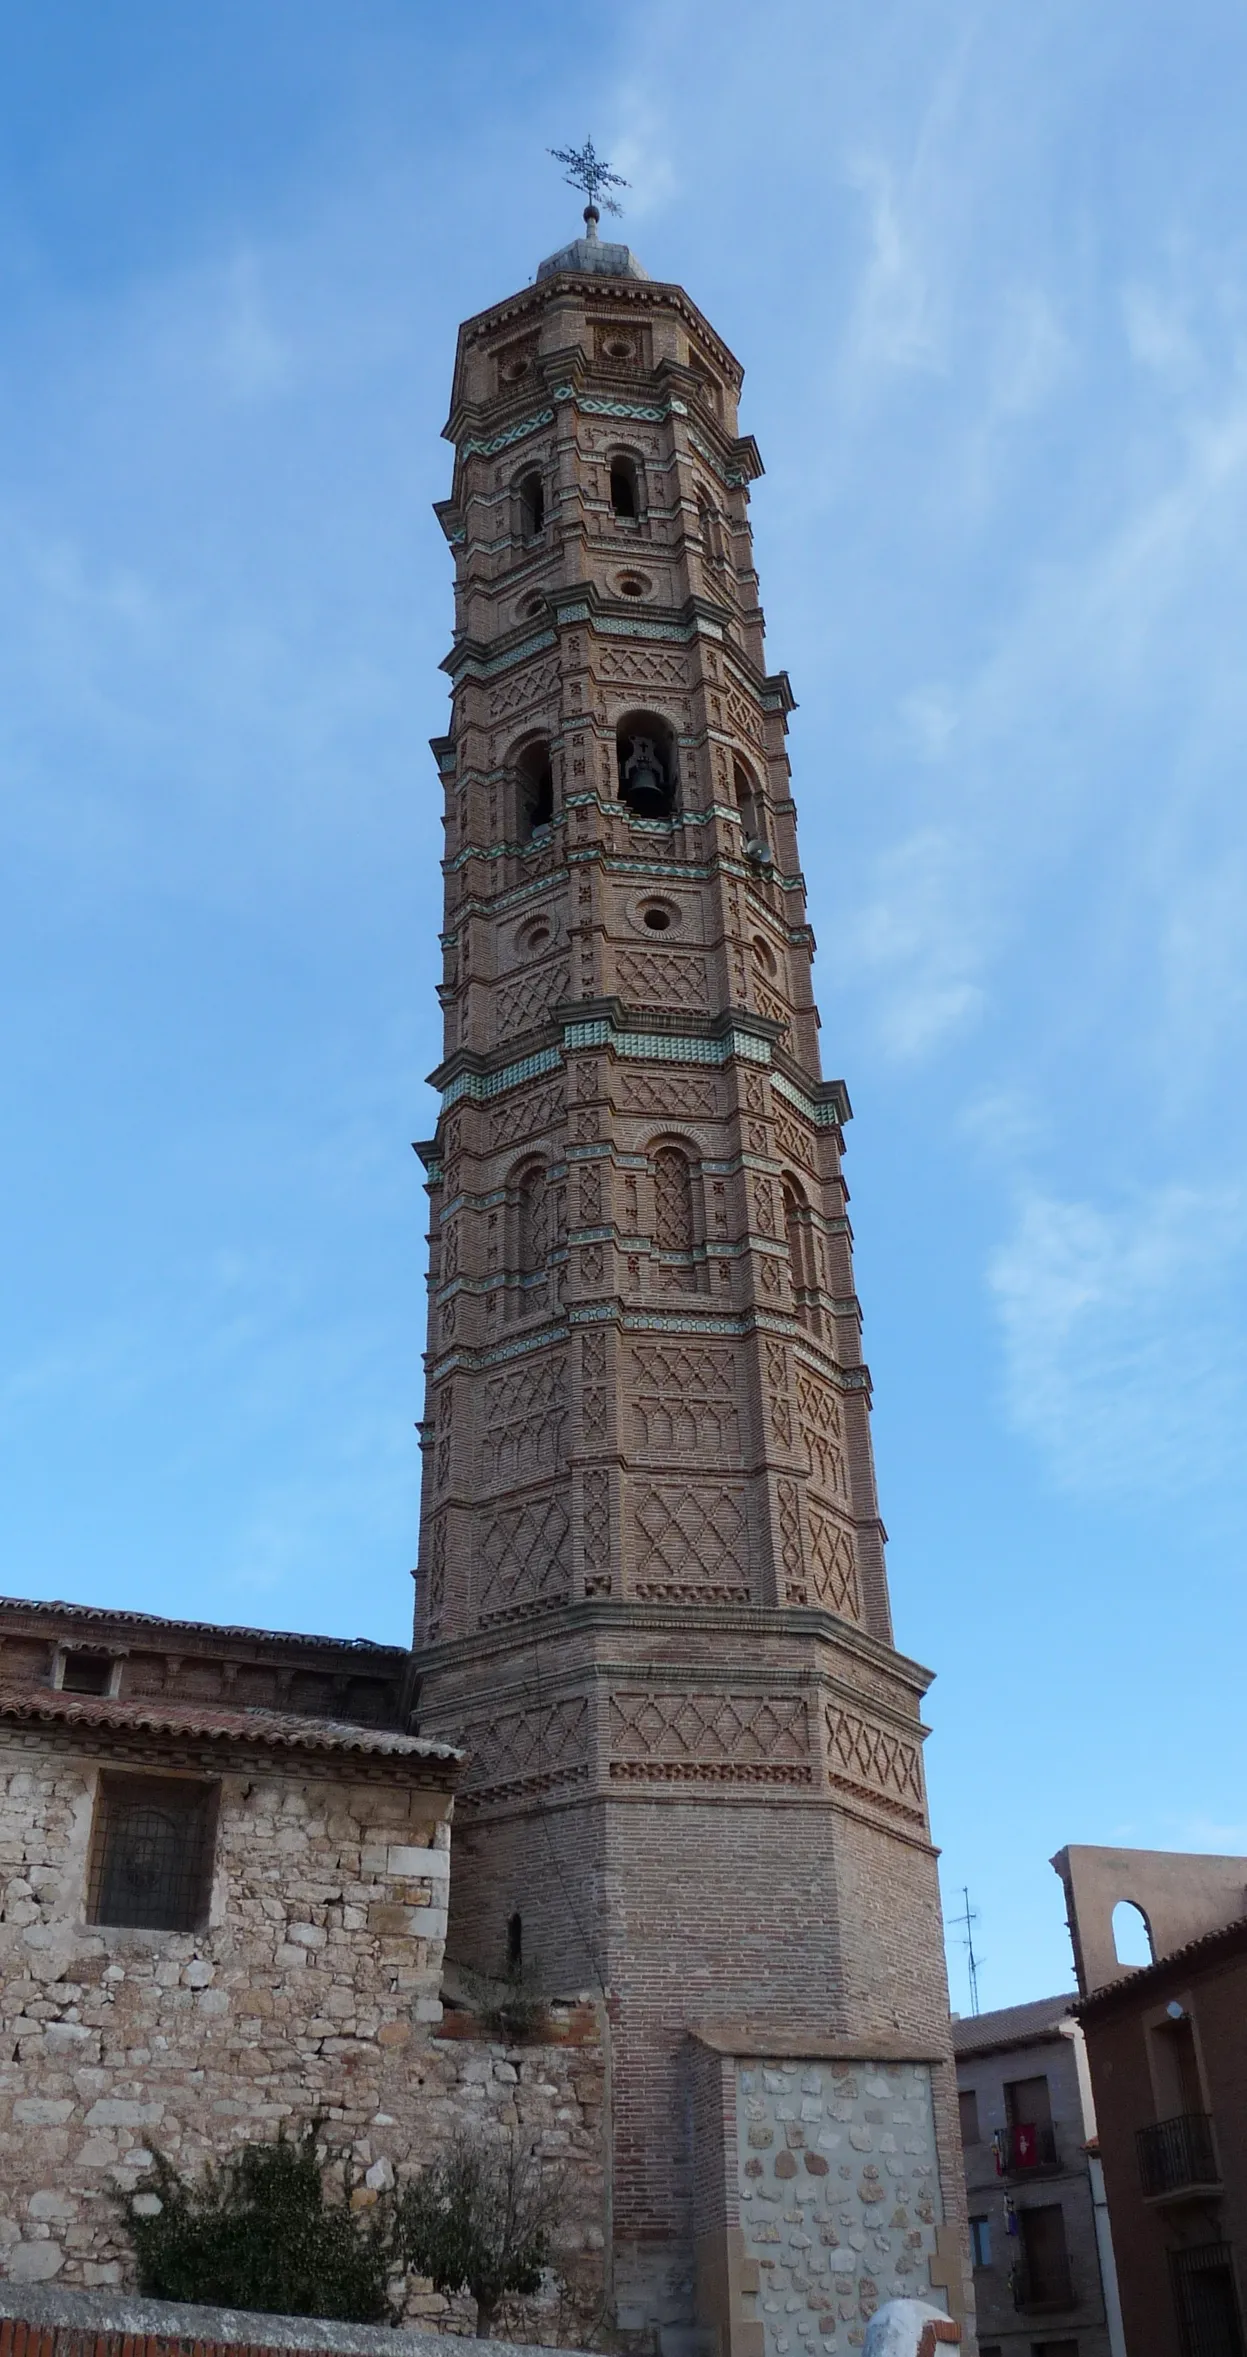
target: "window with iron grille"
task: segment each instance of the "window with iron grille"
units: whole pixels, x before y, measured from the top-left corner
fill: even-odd
[[[1170,2250],[1169,2257],[1173,2291],[1184,2357],[1243,2357],[1244,2341],[1229,2244],[1211,2241]]]
[[[206,1920],[210,1894],[219,1787],[189,1780],[106,1774],[101,1776],[93,1835],[88,1895],[89,1920],[117,1926],[183,1931],[196,1929]]]

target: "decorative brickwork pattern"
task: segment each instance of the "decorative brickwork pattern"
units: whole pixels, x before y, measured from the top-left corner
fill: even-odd
[[[811,1502],[808,1511],[808,1519],[811,1578],[814,1600],[846,1618],[859,1621],[861,1613],[855,1549],[851,1531]]]
[[[670,1073],[624,1073],[615,1080],[615,1093],[621,1109],[671,1118],[674,1111]],[[683,1119],[707,1118],[716,1112],[716,1087],[713,1081],[682,1073],[680,1078],[678,1108]]]
[[[508,1799],[523,1791],[544,1792],[564,1784],[583,1781],[587,1774],[588,1740],[588,1704],[582,1697],[577,1697],[473,1722],[464,1730],[471,1763],[462,1788],[463,1800],[482,1804]]]
[[[568,969],[566,960],[557,960],[522,974],[499,986],[496,995],[497,1032],[501,1040],[540,1024],[559,1000],[566,996],[568,987]]]
[[[632,1354],[634,1443],[640,1453],[654,1457],[699,1456],[720,1463],[738,1458],[740,1448],[739,1414],[736,1396],[736,1361],[731,1351],[675,1343],[634,1346]]]
[[[611,1698],[611,1775],[615,1781],[736,1781],[748,1783],[808,1784],[811,1780],[806,1706],[802,1697],[703,1693],[682,1695],[620,1691]]]
[[[923,1788],[917,1744],[828,1703],[826,1711],[829,1771],[833,1782],[883,1798],[884,1804],[896,1808],[901,1814],[920,1819],[923,1813]]]
[[[564,1425],[567,1411],[565,1362],[561,1356],[530,1362],[491,1376],[485,1386],[486,1420],[483,1448],[483,1477],[489,1489],[510,1488],[556,1470],[562,1462]]]
[[[569,1515],[564,1493],[555,1490],[498,1514],[484,1528],[480,1548],[479,1618],[483,1623],[511,1617],[537,1605],[558,1601],[569,1592]]]
[[[489,698],[489,718],[496,720],[552,702],[556,707],[561,674],[557,660],[548,660],[542,663],[511,672],[493,686]]]
[[[585,1589],[587,1595],[604,1595],[610,1593],[612,1585],[610,1554],[611,1523],[609,1474],[601,1468],[586,1472],[583,1485],[584,1515]]]
[[[489,1114],[488,1140],[491,1151],[522,1143],[547,1131],[560,1119],[562,1108],[562,1092],[559,1086],[534,1090],[529,1089],[508,1097]]]
[[[599,658],[599,673],[604,680],[630,686],[656,689],[685,687],[689,679],[689,662],[684,655],[658,648],[645,648],[620,644],[608,644]]]
[[[723,1600],[748,1597],[749,1589],[747,1525],[743,1488],[681,1481],[654,1484],[641,1490],[634,1511],[636,1535],[634,1594],[655,1597],[666,1595]]]
[[[795,1381],[802,1438],[806,1449],[812,1486],[829,1499],[847,1501],[848,1487],[843,1448],[843,1414],[837,1394],[831,1385],[805,1367],[799,1367]]]
[[[693,953],[669,952],[621,951],[617,963],[617,977],[620,991],[639,1008],[667,1008],[687,1012],[705,1012],[709,1005],[705,959]]]
[[[807,1601],[803,1564],[800,1497],[796,1482],[784,1480],[777,1484],[777,1495],[782,1567],[784,1583],[783,1600],[791,1605]]]

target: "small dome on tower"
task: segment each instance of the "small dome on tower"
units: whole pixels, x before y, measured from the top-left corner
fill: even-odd
[[[597,233],[599,214],[592,204],[585,211],[586,234],[545,259],[539,264],[536,276],[539,282],[561,273],[576,272],[647,280],[648,274],[627,244],[601,241]]]

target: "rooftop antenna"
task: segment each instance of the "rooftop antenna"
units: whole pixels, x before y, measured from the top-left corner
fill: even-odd
[[[588,197],[584,217],[589,239],[595,241],[600,214],[598,202],[599,196],[606,211],[617,216],[623,209],[613,198],[603,192],[612,187],[627,187],[629,183],[610,168],[606,161],[597,155],[590,136],[581,149],[547,150],[553,158],[566,166],[565,182]]]
[[[959,1929],[964,1926],[963,1945],[966,1949],[972,2015],[977,2017],[981,2011],[978,1983],[978,1968],[979,1960],[976,1956],[973,1938],[973,1925],[980,1920],[979,1911],[971,1908],[967,1886],[963,1886],[964,1911],[960,1916],[951,1919],[954,1926]]]

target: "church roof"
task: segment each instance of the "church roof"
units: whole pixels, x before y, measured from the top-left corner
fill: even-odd
[[[208,1703],[89,1696],[60,1689],[0,1684],[0,1723],[62,1724],[87,1730],[129,1731],[181,1739],[217,1741],[284,1750],[341,1752],[455,1764],[465,1755],[454,1745],[381,1728],[275,1710]]]
[[[302,1632],[277,1631],[231,1624],[190,1621],[136,1611],[79,1604],[61,1600],[37,1600],[5,1595],[0,1596],[0,1629],[6,1619],[64,1620],[101,1629],[112,1626],[143,1634],[239,1639],[258,1647],[298,1647],[353,1656],[372,1666],[373,1662],[401,1656],[405,1649],[363,1638],[342,1638]]]

